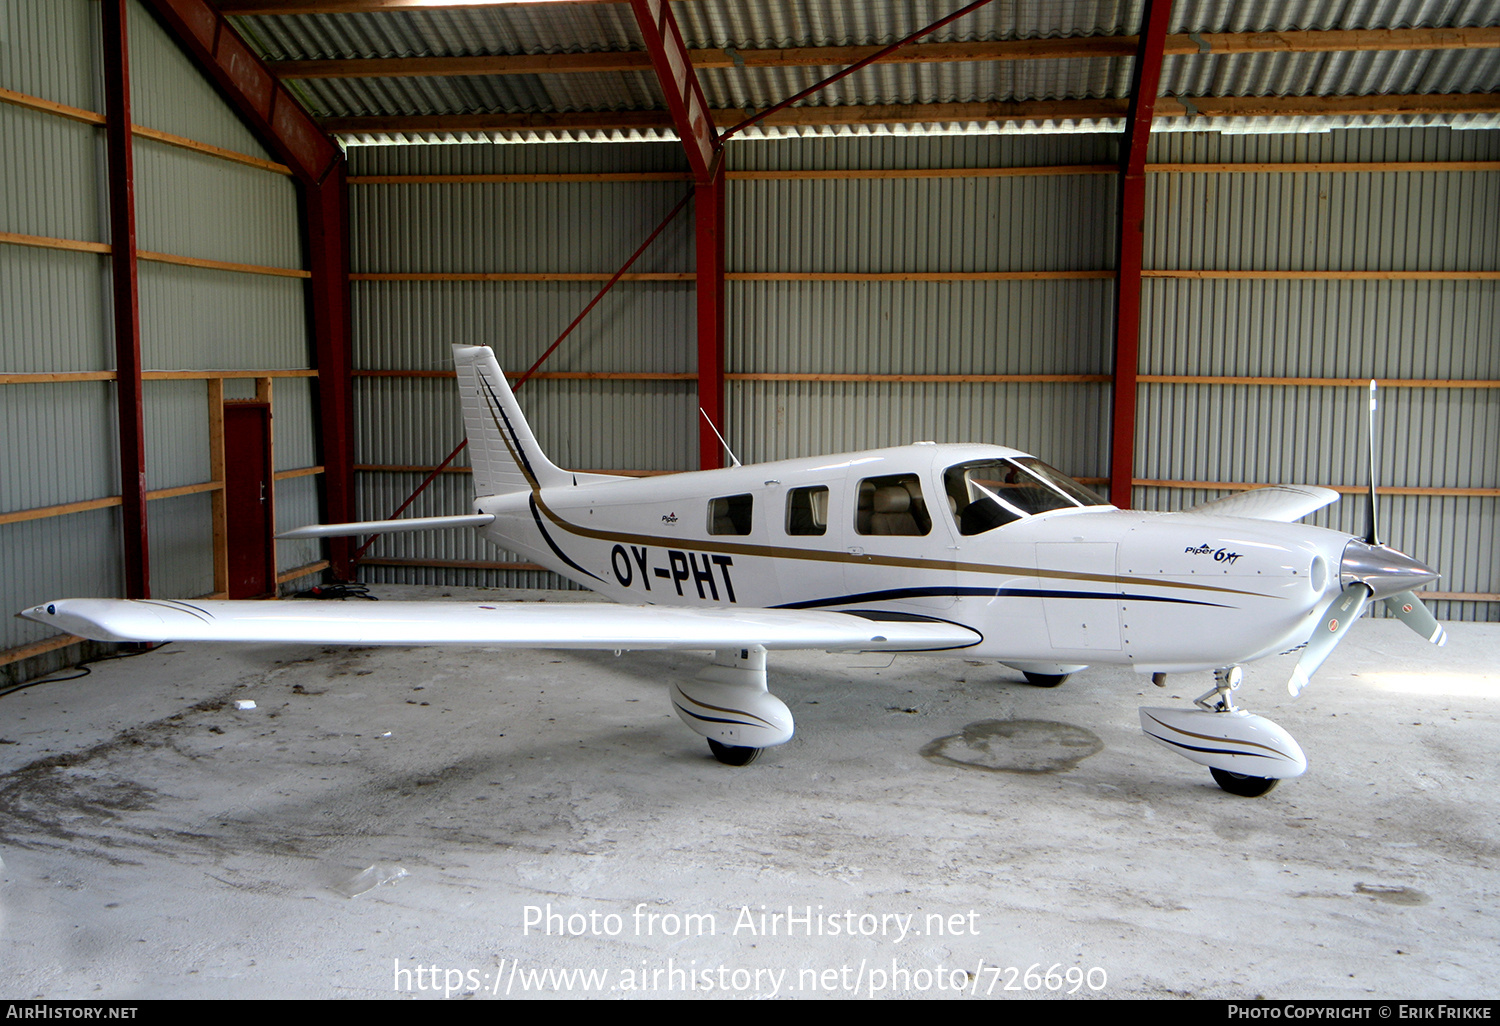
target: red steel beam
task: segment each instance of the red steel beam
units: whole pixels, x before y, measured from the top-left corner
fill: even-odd
[[[704,415],[698,418],[700,469],[715,469],[725,466],[723,447],[712,429],[725,430],[724,408],[725,248],[724,226],[725,192],[724,161],[716,161],[712,180],[695,185],[697,334],[698,338],[698,399]]]
[[[1117,265],[1115,285],[1115,334],[1112,445],[1109,498],[1115,506],[1128,510],[1132,505],[1144,228],[1147,149],[1160,81],[1163,56],[1172,0],[1146,0],[1137,54],[1133,64],[1131,95],[1121,156]]]
[[[206,0],[144,0],[149,7],[277,158],[289,166],[301,187],[311,279],[309,301],[317,364],[325,514],[330,523],[355,520],[353,494],[352,361],[348,275],[347,189],[343,153],[276,78],[220,12]],[[352,545],[348,538],[330,541],[330,568],[339,579],[350,579],[353,572]]]
[[[688,52],[667,0],[631,0],[631,7],[643,37],[675,127],[686,152],[695,181],[701,184],[709,181],[714,175],[713,166],[721,145]]]
[[[129,66],[126,21],[127,0],[101,0],[111,258],[113,327],[116,357],[116,387],[121,489],[125,594],[127,598],[150,598],[150,585],[144,435],[142,371],[137,263]]]
[[[304,182],[319,182],[342,162],[342,154],[217,9],[205,0],[144,0],[161,19],[178,42],[190,53],[236,109],[246,118],[262,140]]]
[[[356,521],[353,486],[352,349],[348,272],[348,189],[342,163],[316,184],[305,183],[303,189],[311,281],[310,303],[319,374],[317,382],[326,522],[341,523]],[[330,570],[338,580],[354,580],[353,540],[342,538],[329,540]]]
[[[695,185],[696,292],[698,352],[698,400],[706,418],[698,417],[700,469],[712,469],[724,466],[721,444],[713,433],[713,426],[722,429],[724,402],[724,173],[721,141],[684,42],[667,0],[631,0],[631,5],[676,130],[684,148]]]

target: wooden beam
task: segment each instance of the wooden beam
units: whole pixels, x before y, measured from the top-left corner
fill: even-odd
[[[797,127],[872,124],[925,124],[959,122],[1010,122],[1036,120],[1124,118],[1129,104],[1123,97],[1077,100],[1040,100],[963,103],[802,106],[779,111],[762,122],[768,126]],[[1500,113],[1500,93],[1410,95],[1253,97],[1159,97],[1155,112],[1158,117],[1197,115],[1208,117],[1255,116],[1357,116],[1362,115]],[[613,112],[354,116],[319,119],[325,131],[341,133],[530,131],[596,131],[673,128],[667,111],[641,110]],[[711,111],[714,124],[729,127],[744,119],[743,110],[717,109]]]
[[[207,415],[210,476],[217,481],[227,481],[224,421],[224,395],[223,378],[207,381]],[[211,555],[213,567],[214,591],[227,594],[229,587],[227,508],[226,491],[221,489],[211,495]]]
[[[87,639],[67,634],[62,634],[40,641],[0,651],[0,666],[7,665],[63,648],[75,644],[83,643]]]
[[[0,524],[9,524],[70,514],[122,505],[122,500],[119,495],[101,498],[0,513]]]
[[[844,373],[729,373],[724,376],[731,381],[800,382],[830,383],[835,382],[880,383],[1008,384],[1015,383],[1105,383],[1113,380],[1110,375],[1100,374],[869,374]]]
[[[727,170],[725,176],[730,181],[808,181],[945,179],[1118,174],[1117,164],[1081,164],[1022,167],[918,168],[902,169]],[[1400,172],[1412,173],[1485,172],[1500,171],[1500,161],[1374,161],[1366,162],[1333,162],[1170,163],[1146,164],[1147,174],[1292,173],[1367,173]],[[583,182],[691,181],[688,172],[623,172],[591,174],[500,174],[351,176],[348,181],[353,185],[470,184],[553,184]]]
[[[362,565],[375,566],[489,570],[502,571],[544,571],[548,568],[535,563],[415,559],[409,558],[366,558],[361,560]]]
[[[101,126],[105,124],[105,116],[96,112],[63,104],[0,87],[0,101],[9,104],[40,112],[46,113],[87,124]]]
[[[56,372],[0,374],[0,384],[68,383],[98,381],[112,381],[116,379],[115,371],[90,371],[88,372]]]
[[[583,53],[288,60],[267,63],[273,74],[282,79],[441,77],[639,72],[652,67],[647,51],[598,51]],[[1166,37],[1164,55],[1405,51],[1465,49],[1500,47],[1500,27],[1380,30],[1178,34]],[[882,59],[881,63],[914,64],[1134,57],[1139,37],[1121,35],[911,44]],[[877,44],[813,47],[688,50],[688,59],[693,69],[835,67],[857,63],[882,49]]]
[[[214,380],[271,377],[293,378],[318,376],[316,370],[246,371],[237,370],[223,371],[207,370],[203,371],[142,371],[142,380]],[[116,380],[117,376],[115,371],[85,371],[81,372],[62,372],[16,373],[0,374],[0,384],[60,383]]]
[[[1500,488],[1379,486],[1376,492],[1381,495],[1447,497],[1500,497]],[[1156,487],[1183,490],[1210,490],[1243,491],[1271,487],[1266,483],[1226,482],[1179,480],[1133,479],[1133,485],[1140,487]],[[1320,485],[1342,494],[1357,495],[1368,495],[1368,485],[1330,485]]]
[[[163,131],[135,125],[132,129],[137,136],[219,159],[287,176],[292,174],[290,167],[284,164],[205,143]]]
[[[155,13],[177,43],[188,53],[259,137],[260,141],[290,167],[303,184],[320,184],[334,169],[342,166],[342,152],[318,127],[283,84],[277,81],[220,10],[205,0],[145,0],[145,5]]]
[[[1360,378],[1237,376],[1145,375],[1138,375],[1138,382],[1152,384],[1186,384],[1280,386],[1353,387],[1366,388],[1370,379]],[[1381,388],[1439,388],[1452,389],[1475,388],[1479,389],[1500,388],[1500,380],[1448,379],[1375,379]]]
[[[136,255],[141,260],[205,269],[305,279],[311,277],[311,272],[305,270],[248,264],[236,263],[147,251],[138,251]]]
[[[1295,96],[1159,97],[1156,109],[1157,116],[1166,117],[1196,116],[1215,117],[1269,117],[1396,115],[1490,113],[1500,109],[1500,93],[1445,94],[1330,96]]]
[[[582,282],[607,281],[615,276],[610,273],[565,273],[521,272],[469,273],[461,272],[447,273],[411,272],[407,273],[353,273],[348,275],[349,281],[389,281],[522,282]],[[657,281],[661,282],[694,281],[695,272],[670,272],[666,273],[636,273],[620,275],[619,282]]]
[[[225,486],[222,480],[212,481],[153,490],[147,492],[147,499],[153,501],[168,499],[189,495],[210,492],[222,492]]]
[[[566,173],[541,174],[438,174],[349,176],[347,180],[349,185],[395,184],[540,184],[573,183],[691,181],[693,176],[687,172],[666,171],[662,172]]]
[[[1146,278],[1196,280],[1311,280],[1334,281],[1340,280],[1387,281],[1405,280],[1428,281],[1453,280],[1500,280],[1500,271],[1432,271],[1416,270],[1394,271],[1351,270],[1339,271],[1315,270],[1214,270],[1148,269],[1140,273]]]
[[[530,375],[530,379],[573,380],[632,380],[655,381],[695,381],[698,376],[696,372],[581,372],[540,372]],[[389,369],[385,370],[356,370],[352,372],[354,377],[432,378],[452,379],[456,377],[455,371],[435,370]],[[506,377],[513,380],[520,377],[520,372],[508,372]]]
[[[329,568],[330,564],[328,560],[321,560],[302,565],[287,571],[276,574],[276,584],[280,585],[321,571]]]
[[[273,481],[280,481],[323,474],[325,469],[323,466],[311,466],[273,472]]]

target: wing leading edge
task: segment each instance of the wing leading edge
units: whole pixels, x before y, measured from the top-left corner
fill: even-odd
[[[983,640],[979,632],[945,621],[917,618],[886,619],[846,612],[725,608],[697,609],[660,606],[627,606],[599,603],[437,603],[433,602],[319,603],[292,601],[68,599],[24,610],[23,617],[93,640],[122,642],[199,641],[372,645],[487,645],[526,648],[623,650],[717,649],[759,645],[771,650],[888,651],[930,651],[969,647]]]
[[[1177,515],[1195,515],[1230,516],[1286,522],[1293,522],[1339,499],[1339,494],[1332,489],[1316,486],[1277,485],[1243,491],[1181,511]]]

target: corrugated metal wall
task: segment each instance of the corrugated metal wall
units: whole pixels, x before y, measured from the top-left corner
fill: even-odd
[[[727,270],[805,276],[802,280],[728,282],[726,437],[747,462],[929,439],[1013,443],[1087,479],[1107,475],[1111,385],[1106,382],[931,383],[743,380],[733,375],[927,374],[1106,375],[1111,372],[1113,282],[1107,279],[968,281],[809,280],[811,274],[1106,270],[1113,267],[1114,179],[1109,175],[733,180],[727,185]],[[1150,183],[1145,266],[1164,270],[1500,270],[1500,172],[1153,173]],[[1140,372],[1149,375],[1490,379],[1500,378],[1496,281],[1147,280]],[[355,272],[611,272],[686,187],[673,182],[354,185]],[[1353,486],[1364,482],[1359,389],[1281,385],[1142,384],[1137,477],[1177,483],[1136,488],[1137,506],[1174,510],[1224,493],[1185,483],[1298,481]],[[448,342],[494,344],[505,367],[527,367],[594,292],[594,283],[356,281],[356,365],[365,370],[442,370]],[[589,469],[672,470],[696,466],[693,382],[530,382],[522,398],[544,446],[564,465]],[[1114,162],[1116,138],[1074,135],[783,140],[731,143],[731,172],[1039,167]],[[1427,489],[1496,488],[1500,389],[1387,389],[1381,426],[1385,484]],[[1291,136],[1161,135],[1152,144],[1153,163],[1496,160],[1500,133],[1399,128]],[[695,366],[693,285],[689,283],[622,283],[545,369],[690,373]],[[356,147],[350,158],[353,175],[660,171],[683,168],[673,145]],[[357,382],[358,463],[367,466],[433,466],[462,436],[449,380],[363,377]],[[1494,497],[1447,494],[1391,496],[1384,509],[1390,539],[1444,570],[1440,591],[1495,592]],[[512,561],[455,535],[382,539],[372,556],[419,561]],[[366,470],[359,477],[360,515],[386,517],[421,481],[416,471]],[[370,579],[523,584],[535,574],[408,567],[367,568]],[[686,217],[660,240],[637,270],[689,271],[694,255]],[[447,473],[415,507],[433,515],[468,509],[468,476]],[[1439,616],[1500,619],[1496,602],[1437,602]],[[1353,529],[1363,507],[1353,496],[1314,521]]]
[[[351,270],[354,274],[467,273],[614,273],[690,187],[683,181],[351,185]],[[451,344],[491,344],[507,371],[528,368],[598,291],[601,281],[356,281],[352,284],[355,363],[357,371],[451,371]],[[693,381],[535,379],[519,393],[536,433],[558,464],[577,469],[680,470],[696,468],[696,391]],[[423,472],[374,468],[436,466],[464,437],[455,388],[448,378],[359,376],[355,383],[357,506],[361,518],[387,518],[422,481]],[[693,283],[689,281],[626,281],[615,287],[559,349],[544,370],[680,374],[696,369]],[[481,146],[358,148],[350,152],[350,176],[402,174],[520,174],[682,171],[681,147],[675,145]],[[434,569],[373,565],[385,560],[515,563],[519,556],[497,551],[469,531],[384,536],[366,553],[365,580],[564,587],[554,575],[526,570]],[[632,273],[679,273],[693,270],[693,220],[685,210],[632,268]],[[473,493],[468,473],[443,474],[407,514],[466,512]],[[466,453],[454,465],[467,468]]]
[[[1500,380],[1500,283],[1493,280],[1276,280],[1250,277],[1224,280],[1153,279],[1144,286],[1140,373],[1150,375],[1449,380]],[[1146,268],[1278,271],[1500,271],[1500,171],[1383,171],[1158,173],[1148,183],[1145,259]],[[1362,485],[1368,480],[1365,397],[1361,387],[1150,383],[1140,386],[1136,474],[1146,480]],[[1414,489],[1496,489],[1500,483],[1500,388],[1387,388],[1381,393],[1379,427],[1381,485]],[[1394,128],[1291,137],[1168,135],[1154,138],[1149,159],[1155,163],[1500,160],[1500,133]],[[1436,592],[1500,592],[1494,537],[1497,497],[1445,494],[1386,496],[1382,501],[1383,539],[1443,571]],[[1224,493],[1153,487],[1136,489],[1138,505],[1175,510]],[[1364,499],[1350,495],[1308,521],[1348,531],[1363,531]],[[1450,619],[1500,619],[1500,603],[1438,601],[1434,613]]]
[[[134,148],[139,249],[178,256],[289,268],[304,266],[296,186],[286,176],[138,136]],[[139,265],[143,361],[147,371],[296,370],[311,366],[305,287],[303,280],[143,261]],[[0,513],[120,495],[113,381],[1,384]],[[0,244],[0,373],[111,371],[114,365],[107,255]],[[92,242],[109,242],[103,129],[13,105],[0,105],[0,231]],[[11,611],[53,596],[121,594],[120,511],[108,508],[0,525],[0,606]],[[96,112],[102,111],[98,5],[87,0],[18,0],[5,6],[0,57],[4,88]],[[134,123],[259,158],[270,156],[150,14],[136,3],[128,10]],[[149,380],[143,386],[149,490],[209,482],[207,381]],[[211,497],[202,492],[148,503],[152,593],[166,598],[213,592]],[[274,386],[276,470],[316,464],[311,380],[277,378]],[[317,521],[317,477],[281,481],[276,488],[277,523]],[[43,627],[0,616],[0,650],[43,639]],[[277,555],[281,571],[318,559],[315,543],[282,544]],[[231,381],[225,395],[251,399],[255,383]]]

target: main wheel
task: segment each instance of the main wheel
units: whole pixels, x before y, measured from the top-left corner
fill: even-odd
[[[710,738],[708,743],[712,753],[719,762],[731,766],[745,766],[751,764],[761,753],[762,749],[753,747],[724,745]]]
[[[1211,774],[1220,787],[1227,792],[1242,797],[1258,797],[1266,794],[1278,784],[1278,778],[1264,778],[1235,773],[1210,767]]]
[[[1023,671],[1026,681],[1033,686],[1045,688],[1054,688],[1065,682],[1070,674],[1046,674]]]

